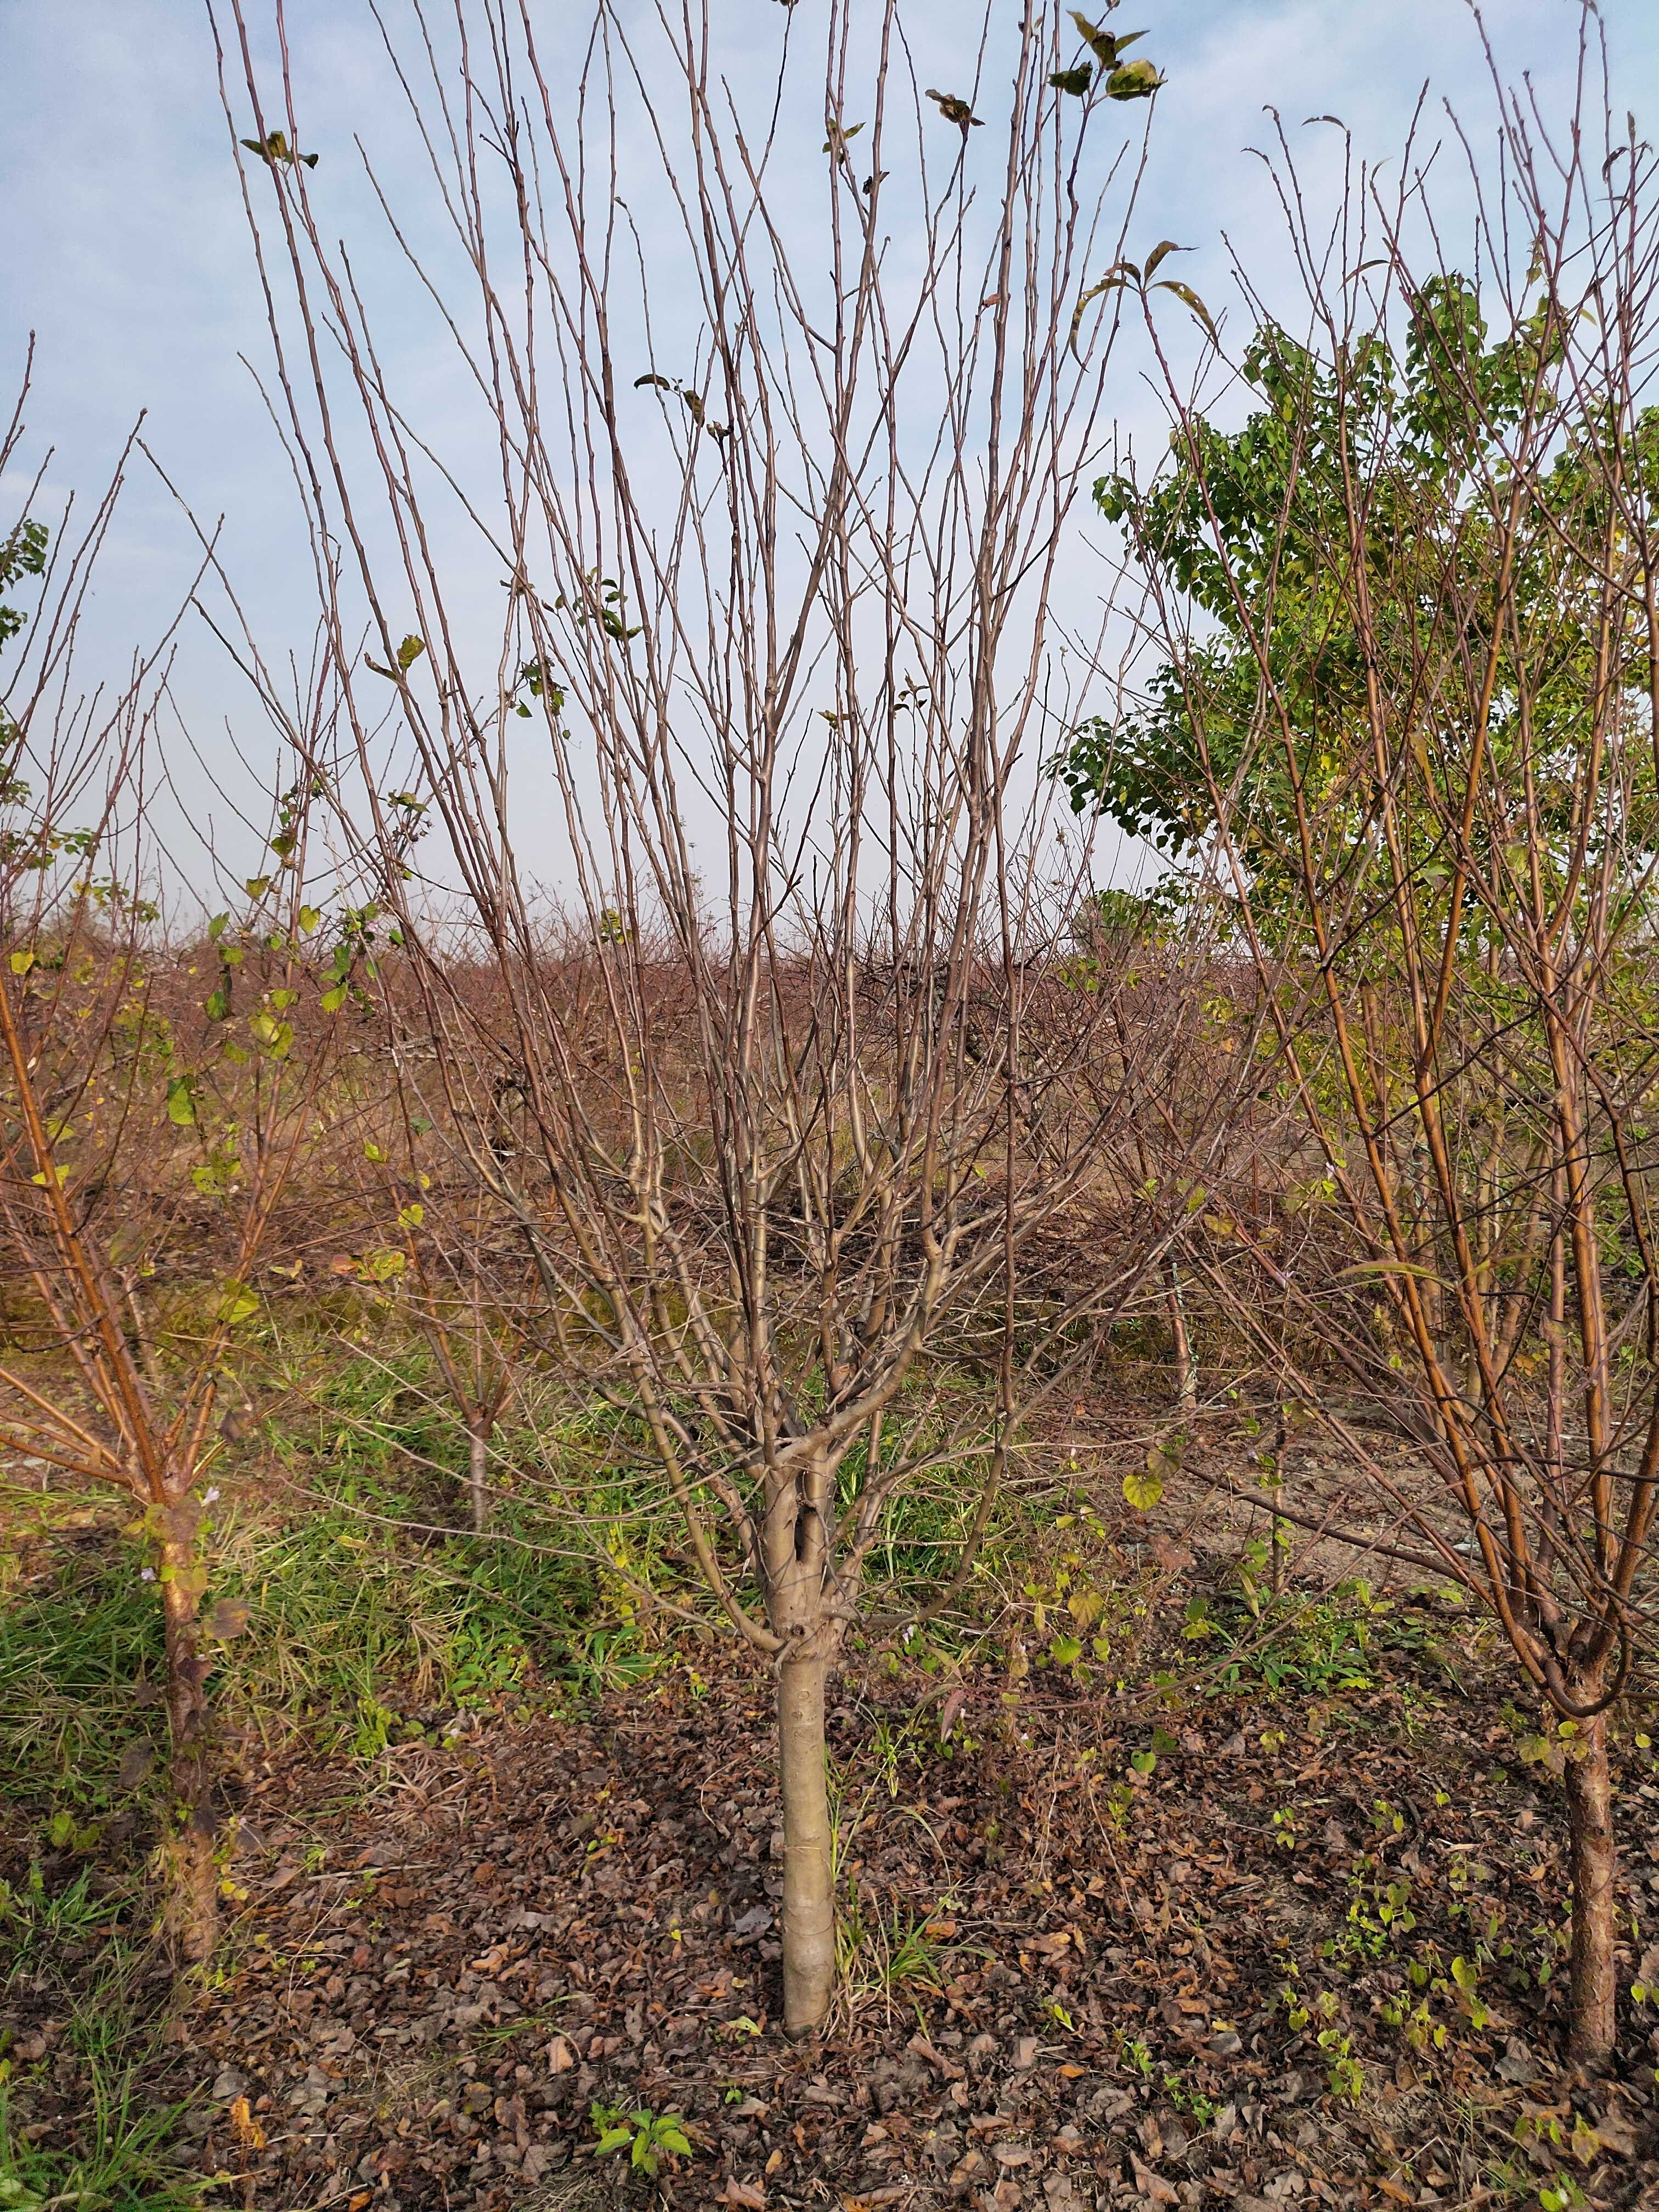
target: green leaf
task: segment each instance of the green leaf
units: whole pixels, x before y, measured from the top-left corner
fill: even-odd
[[[210,942],[217,943],[229,922],[229,915],[222,913],[212,917],[208,925],[208,936]]]
[[[1079,34],[1101,62],[1108,67],[1115,64],[1118,41],[1079,11],[1074,9],[1071,11],[1072,19]]]
[[[423,1206],[418,1202],[412,1202],[401,1209],[397,1217],[399,1226],[410,1229],[418,1228],[423,1221]]]
[[[234,1326],[250,1318],[259,1310],[258,1296],[246,1284],[232,1278],[223,1285],[216,1311],[216,1319],[222,1326]]]
[[[402,1273],[407,1267],[407,1255],[402,1251],[392,1248],[386,1248],[365,1255],[362,1264],[364,1273],[374,1282],[384,1282]]]
[[[251,1017],[248,1024],[250,1033],[270,1058],[278,1059],[285,1057],[292,1047],[294,1034],[292,1024],[262,1012]]]
[[[397,650],[397,665],[400,671],[406,672],[426,650],[425,641],[416,634],[410,634],[402,640]]]
[[[1218,334],[1209,312],[1200,296],[1190,286],[1177,279],[1161,280],[1156,289],[1169,289],[1186,305],[1202,325],[1214,344],[1219,345]]]
[[[231,1000],[228,985],[222,981],[209,995],[204,1003],[204,1010],[209,1018],[215,1021],[222,1021],[228,1018],[231,1010]]]
[[[1150,1750],[1131,1754],[1129,1764],[1134,1771],[1144,1776],[1150,1775],[1155,1769],[1157,1763],[1157,1753]]]
[[[262,900],[270,889],[272,878],[267,875],[245,880],[245,889],[249,898],[256,901]]]
[[[632,2129],[625,2124],[609,2127],[599,2136],[595,2147],[596,2152],[601,2154],[613,2153],[624,2148],[631,2148],[634,2139]]]
[[[169,1121],[177,1126],[188,1127],[196,1125],[197,1113],[191,1077],[185,1075],[168,1079],[167,1089],[167,1111]]]
[[[321,911],[310,904],[302,904],[299,910],[298,926],[302,934],[309,934],[316,929],[322,919]]]
[[[1139,283],[1140,273],[1137,266],[1126,261],[1114,264],[1101,280],[1081,293],[1073,316],[1068,336],[1068,347],[1075,353],[1078,331],[1087,307],[1096,298],[1110,290],[1123,288],[1131,282]]]
[[[1116,67],[1106,80],[1105,89],[1109,97],[1119,102],[1151,97],[1167,81],[1151,61],[1140,59]]]
[[[35,955],[32,951],[20,950],[12,951],[9,957],[9,964],[12,974],[21,976],[26,975],[35,963]]]
[[[1048,80],[1050,86],[1064,93],[1080,97],[1087,94],[1093,75],[1092,67],[1087,64],[1052,73]]]
[[[656,2124],[656,2139],[659,2147],[677,2155],[692,2156],[692,2146],[683,2131],[678,2114],[665,2112]]]
[[[320,999],[320,1004],[323,1010],[331,1013],[338,1011],[344,1004],[349,995],[349,985],[341,983],[323,993]]]

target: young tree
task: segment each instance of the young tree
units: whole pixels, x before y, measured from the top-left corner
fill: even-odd
[[[112,492],[79,539],[50,536],[26,517],[0,544],[0,577],[38,576],[41,599],[0,701],[0,1267],[19,1300],[0,1376],[0,1435],[10,1449],[128,1495],[141,1518],[145,1578],[156,1583],[162,1613],[172,1806],[167,1838],[167,1923],[186,1958],[206,1956],[216,1929],[217,1804],[209,1698],[210,1641],[243,1632],[246,1609],[224,1600],[204,1615],[206,1484],[223,1449],[217,1414],[237,1340],[261,1305],[255,1275],[270,1253],[284,1193],[313,1147],[333,1024],[319,1007],[305,943],[322,918],[304,898],[306,793],[299,788],[277,807],[272,874],[247,883],[240,927],[222,914],[209,930],[216,986],[198,994],[196,969],[168,951],[155,902],[145,812],[169,659],[167,641],[110,691],[78,692],[74,649],[88,581],[111,512]],[[16,637],[22,617],[0,608],[0,639]]]
[[[1097,487],[1103,510],[1122,522],[1152,592],[1159,664],[1136,714],[1079,730],[1066,767],[1075,793],[1219,880],[1273,1030],[1275,1079],[1301,1109],[1307,1146],[1286,1173],[1324,1178],[1330,1239],[1324,1276],[1285,1285],[1333,1358],[1427,1443],[1431,1494],[1401,1489],[1329,1408],[1420,1557],[1489,1606],[1549,1718],[1537,1748],[1564,1771],[1572,1885],[1571,2050],[1592,2066],[1610,2057],[1616,2030],[1614,1862],[1607,1725],[1638,1637],[1659,1461],[1658,1313],[1650,1204],[1659,654],[1659,414],[1646,404],[1659,257],[1653,154],[1580,109],[1559,139],[1502,88],[1497,193],[1476,167],[1478,283],[1425,253],[1413,146],[1396,200],[1362,174],[1340,216],[1342,258],[1325,250],[1284,151],[1284,197],[1308,289],[1309,335],[1296,341],[1246,288],[1259,327],[1239,371],[1264,402],[1240,430],[1224,430],[1178,396],[1170,467],[1152,484],[1120,475]],[[1303,1361],[1302,1395],[1321,1399],[1317,1364]]]
[[[227,100],[261,235],[281,237],[293,293],[276,329],[346,701],[373,790],[387,686],[441,854],[424,884],[394,838],[400,807],[377,799],[363,849],[380,853],[435,1052],[423,1107],[516,1227],[542,1280],[541,1356],[615,1411],[619,1443],[666,1479],[692,1554],[726,1622],[777,1676],[784,1859],[784,2016],[794,2031],[822,2021],[834,1984],[832,1857],[825,1783],[824,1684],[851,1626],[945,1607],[966,1587],[1036,1372],[1054,1380],[1097,1316],[1161,1262],[1164,1231],[1131,1210],[1145,1104],[1186,1040],[1161,1003],[1115,1034],[1105,1014],[1123,978],[1082,982],[1065,929],[1087,884],[1078,854],[1055,851],[1033,754],[1049,717],[1069,708],[1053,602],[1072,507],[1098,426],[1113,313],[1094,276],[1121,240],[1156,67],[1047,9],[988,17],[957,91],[925,91],[895,6],[763,18],[781,52],[775,76],[741,97],[717,76],[708,10],[544,30],[529,8],[458,0],[441,45],[429,13],[401,69],[474,294],[444,306],[501,475],[495,502],[394,397],[321,199],[325,178],[268,150],[307,143],[294,85],[262,80],[243,4],[229,5],[243,78]],[[928,1590],[870,1588],[872,1560],[918,1482],[954,1471]],[[507,592],[506,622],[480,647],[437,533],[447,480]],[[1090,1269],[1022,1311],[1019,1261],[1040,1228],[1107,1220]],[[556,830],[538,832],[568,923],[562,941],[542,924],[524,831],[535,792],[550,793]],[[331,546],[353,556],[375,647],[360,656]],[[447,867],[465,889],[469,968],[434,916]],[[367,476],[343,445],[342,389],[360,405],[377,465]],[[502,1085],[520,1102],[521,1143],[492,1143]]]

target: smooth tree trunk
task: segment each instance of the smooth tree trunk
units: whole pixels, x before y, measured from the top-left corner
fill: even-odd
[[[822,1657],[804,1656],[782,1662],[777,1670],[781,1811],[784,1841],[782,1936],[785,2030],[793,2036],[808,2034],[822,2025],[830,2008],[836,1980],[832,1847],[826,1771],[825,1705],[827,1664]]]
[[[165,1638],[165,1693],[170,1736],[169,1778],[173,1800],[172,1826],[164,1846],[164,1925],[179,1954],[196,1964],[212,1954],[217,1928],[217,1871],[215,1863],[215,1830],[209,1769],[206,1682],[211,1663],[203,1651],[199,1621],[200,1577],[193,1533],[185,1537],[167,1537],[160,1547],[160,1577]]]
[[[1279,1516],[1285,1495],[1284,1473],[1290,1430],[1285,1407],[1281,1405],[1275,1433],[1270,1492],[1273,1509],[1269,1524],[1269,1586],[1275,1599],[1284,1595],[1287,1577],[1290,1526]]]
[[[1589,2071],[1603,2070],[1613,2056],[1616,2037],[1616,1947],[1615,1855],[1606,1714],[1583,1723],[1565,1771],[1572,1905],[1570,1982],[1570,2055],[1577,2063]]]
[[[475,1423],[469,1428],[469,1480],[472,1531],[480,1535],[485,1533],[487,1520],[487,1474],[490,1431],[487,1424]]]
[[[1183,1293],[1177,1263],[1172,1259],[1169,1262],[1167,1302],[1172,1342],[1172,1352],[1177,1384],[1177,1402],[1184,1408],[1195,1406],[1197,1399],[1197,1379],[1185,1310]]]

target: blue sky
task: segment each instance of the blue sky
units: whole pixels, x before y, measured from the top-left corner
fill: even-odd
[[[204,517],[227,516],[227,552],[269,646],[304,647],[313,623],[290,481],[244,356],[263,369],[269,356],[263,310],[217,96],[207,13],[200,0],[0,0],[1,389],[14,386],[28,331],[37,342],[28,461],[51,445],[58,485],[97,488],[141,410],[149,442]],[[1225,289],[1222,233],[1271,269],[1281,246],[1263,171],[1244,149],[1264,142],[1271,102],[1297,132],[1311,113],[1339,114],[1368,155],[1396,148],[1425,80],[1479,127],[1492,111],[1473,20],[1460,0],[1162,0],[1139,15],[1129,0],[1118,21],[1157,22],[1146,47],[1166,70],[1141,225],[1195,247],[1182,271],[1213,301]],[[396,138],[374,22],[362,0],[289,0],[289,44],[308,130],[339,190],[342,228],[352,231],[369,213],[349,142],[356,131],[378,147],[395,185],[406,150]],[[124,503],[99,586],[97,649],[119,655],[163,617],[189,574],[190,545],[169,501],[140,471]],[[1529,73],[1546,109],[1559,106],[1571,64],[1577,11],[1570,0],[1490,0],[1484,18],[1508,76]],[[1604,0],[1617,102],[1653,129],[1659,119],[1659,9],[1648,0]],[[205,752],[219,759],[240,708],[222,672],[192,648],[182,684]],[[775,46],[781,14],[774,0],[716,0],[727,68],[737,81]],[[907,10],[924,82],[949,84],[962,48],[960,0],[920,0]],[[424,337],[393,331],[404,387],[441,398],[447,369],[423,356]],[[550,40],[588,12],[568,0],[549,0],[540,14]],[[0,487],[0,528],[11,518],[21,470]],[[1144,394],[1125,392],[1125,419],[1150,420]]]

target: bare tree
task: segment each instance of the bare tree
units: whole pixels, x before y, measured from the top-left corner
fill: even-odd
[[[620,1440],[665,1478],[720,1613],[777,1675],[784,1855],[784,2019],[793,2031],[822,2021],[834,1982],[832,1856],[825,1779],[824,1680],[854,1620],[890,1623],[957,1601],[1033,1401],[1164,1250],[1164,1232],[1134,1210],[1144,1099],[1183,1043],[1181,1023],[1107,1018],[1124,979],[1082,972],[1067,927],[1088,885],[1084,854],[1056,844],[1036,756],[1080,703],[1058,655],[1067,520],[1096,444],[1115,303],[1096,279],[1121,249],[1157,70],[1052,11],[994,15],[958,48],[959,91],[925,90],[896,4],[776,19],[777,75],[742,97],[717,75],[703,7],[542,28],[528,6],[469,0],[386,33],[472,295],[442,294],[436,244],[410,207],[387,208],[414,276],[440,303],[501,479],[489,501],[438,420],[414,420],[392,388],[345,250],[331,245],[295,86],[261,76],[246,0],[229,0],[240,81],[225,95],[270,296],[280,380],[364,781],[362,850],[379,856],[434,1059],[410,1064],[430,1119],[463,1153],[539,1273],[542,1354],[613,1410]],[[923,1476],[953,1470],[948,1509],[917,1540],[937,1570],[880,1588],[871,1563]],[[481,645],[440,536],[461,521],[507,592],[505,622]],[[1087,1267],[1025,1299],[1019,1262],[1042,1229],[1098,1233]],[[410,790],[383,797],[387,686]],[[512,1147],[494,1141],[504,1095],[520,1126]],[[434,834],[410,846],[411,804]]]
[[[1466,149],[1476,222],[1469,276],[1449,259],[1423,191],[1430,156],[1416,138],[1399,173],[1355,169],[1335,213],[1309,207],[1283,138],[1276,168],[1307,305],[1300,337],[1242,280],[1256,332],[1239,366],[1266,403],[1241,431],[1218,428],[1169,378],[1176,451],[1159,479],[1107,489],[1153,591],[1160,668],[1135,711],[1081,738],[1071,763],[1079,787],[1215,871],[1272,1030],[1265,1075],[1300,1109],[1304,1137],[1284,1171],[1304,1178],[1327,1222],[1323,1264],[1284,1283],[1295,1334],[1319,1330],[1297,1382],[1370,1470],[1409,1556],[1473,1592],[1497,1619],[1547,1718],[1534,1749],[1564,1775],[1572,1883],[1571,2048],[1583,2062],[1605,2063],[1616,2034],[1614,1856],[1607,1722],[1650,1618],[1646,1579],[1659,1458],[1658,1321],[1651,1209],[1655,875],[1659,859],[1659,415],[1651,404],[1659,234],[1654,154],[1592,96],[1599,49],[1585,14],[1577,111],[1554,122],[1498,82],[1495,159]],[[1401,1486],[1331,1401],[1332,1362],[1425,1446],[1431,1487]]]

